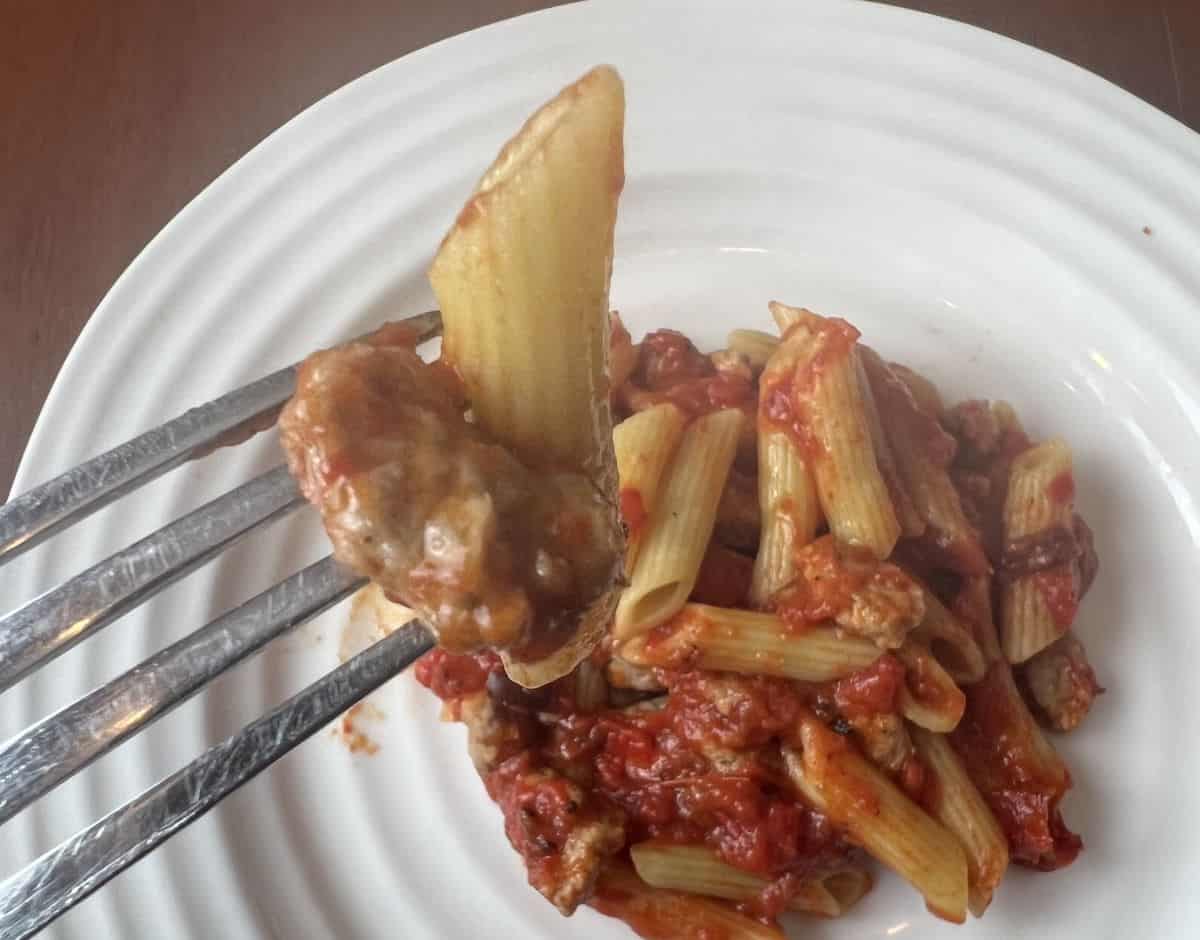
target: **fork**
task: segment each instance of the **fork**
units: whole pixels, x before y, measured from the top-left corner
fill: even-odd
[[[0,882],[0,939],[31,937],[427,652],[435,642],[427,626],[415,620],[354,657],[201,756]],[[0,745],[0,824],[193,695],[219,675],[364,586],[367,581],[327,556],[264,591]],[[299,507],[305,500],[282,464],[176,520],[0,618],[0,693],[98,631],[253,531]],[[0,566],[51,536],[169,470],[223,447],[234,446],[271,427],[295,388],[294,364],[191,410],[69,470],[0,507]],[[422,343],[441,334],[441,315],[434,310],[403,321]]]

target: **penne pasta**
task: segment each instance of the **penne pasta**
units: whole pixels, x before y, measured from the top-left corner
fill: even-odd
[[[804,446],[812,466],[820,505],[833,535],[845,543],[866,546],[880,559],[888,557],[900,534],[900,526],[876,457],[858,361],[857,331],[844,321],[818,317],[811,313],[772,302],[771,309],[777,319],[791,322],[783,345],[798,348],[792,381],[766,403],[776,423],[799,425],[805,436]]]
[[[900,536],[906,538],[916,538],[924,534],[927,526],[908,491],[906,482],[900,471],[890,440],[884,429],[879,409],[864,367],[865,356],[872,351],[868,347],[860,346],[858,362],[858,383],[861,390],[877,464],[892,503],[900,529]]]
[[[799,747],[786,746],[782,749],[788,777],[803,797],[837,825],[842,827],[873,856],[908,880],[924,897],[928,908],[939,917],[958,923],[964,922],[967,907],[968,878],[965,854],[957,839],[942,825],[930,817],[881,772],[862,757],[843,739],[810,713],[799,722]]]
[[[796,443],[785,431],[762,430],[758,438],[759,464],[758,484],[760,511],[764,523],[755,560],[749,600],[754,607],[765,607],[773,594],[794,579],[797,573],[795,550],[813,539],[821,522],[821,515],[814,482]]]
[[[939,418],[944,410],[944,404],[939,391],[934,383],[926,377],[907,366],[890,361],[887,366],[905,385],[920,409],[935,418]]]
[[[981,917],[990,903],[993,893],[1003,876],[1009,861],[1008,844],[1002,829],[984,800],[970,779],[962,762],[945,736],[914,726],[910,733],[927,772],[923,806],[957,838],[965,853],[968,877],[968,907],[974,916]]]
[[[986,672],[987,664],[984,654],[969,627],[952,613],[927,589],[923,589],[925,604],[925,616],[911,635],[924,644],[954,681],[960,685],[973,683],[981,680]]]
[[[1073,502],[1074,488],[1071,451],[1062,440],[1051,440],[1025,451],[1012,462],[1003,516],[1003,527],[1006,554],[1017,544],[1056,529],[1071,531],[1073,523]],[[1069,628],[1073,619],[1078,589],[1071,563],[1065,562],[1052,568],[1006,579],[1001,592],[1000,642],[1005,655],[1012,664],[1023,662],[1051,644]]]
[[[608,291],[617,203],[623,180],[624,95],[621,82],[613,68],[595,68],[534,115],[487,171],[440,248],[428,274],[443,315],[443,357],[452,362],[466,385],[476,421],[499,440],[535,463],[583,463],[605,473],[607,455],[596,448],[611,437],[608,397],[607,360],[610,332]]]
[[[664,403],[632,415],[614,428],[613,435],[615,455],[620,483],[620,505],[627,531],[626,570],[632,572],[650,514],[656,502],[661,482],[682,435],[686,422],[685,414],[673,404]]]
[[[623,643],[619,649],[621,657],[640,666],[678,667],[685,664],[696,668],[778,676],[812,682],[822,682],[844,677],[867,667],[883,653],[870,641],[843,633],[830,626],[816,626],[800,631],[791,628],[777,615],[694,604],[688,604],[668,622],[649,634]]]
[[[301,493],[319,508],[337,560],[373,583],[356,597],[339,653],[345,659],[418,616],[438,641],[413,667],[414,679],[441,700],[443,720],[465,724],[467,752],[533,888],[566,917],[586,903],[648,939],[785,940],[777,919],[790,912],[840,918],[872,888],[863,850],[910,881],[935,915],[955,923],[985,913],[1010,861],[1048,872],[1071,864],[1083,846],[1058,811],[1072,777],[1033,717],[1060,731],[1076,727],[1103,690],[1069,624],[1099,568],[1092,531],[1075,512],[1071,451],[1058,439],[1033,447],[1011,406],[972,397],[947,409],[932,381],[861,344],[859,330],[842,319],[770,302],[779,334],[734,329],[725,348],[706,353],[677,329],[650,330],[637,344],[609,303],[617,203],[624,184],[624,88],[615,70],[596,67],[537,111],[485,172],[439,248],[429,272],[444,325],[441,361],[422,359],[411,324],[389,324],[366,338],[311,355],[297,371],[296,394],[280,413],[281,442]]]
[[[624,920],[636,926],[638,934],[646,940],[675,940],[680,937],[718,937],[722,940],[786,940],[783,933],[740,914],[722,902],[689,894],[653,887],[646,883],[625,863],[612,863],[601,872],[594,897],[588,903],[602,914]]]
[[[598,66],[537,111],[492,163],[442,242],[428,274],[440,307],[443,326],[442,358],[463,382],[476,426],[528,466],[583,471],[610,505],[615,524],[617,487],[608,368],[611,330],[608,297],[617,206],[624,179],[623,135],[625,103],[622,80],[613,68]],[[610,588],[588,605],[559,644],[548,651],[534,644],[535,656],[507,649],[500,652],[509,676],[520,684],[535,688],[567,674],[599,641],[612,617],[622,573],[615,565]]]
[[[1009,664],[1001,658],[992,662],[984,680],[967,688],[967,708],[962,721],[949,737],[971,780],[990,807],[1007,838],[1011,860],[1043,870],[1053,870],[1070,864],[1081,849],[1081,840],[1068,829],[1059,812],[1059,802],[1071,785],[1071,776],[1065,764],[1036,723],[1016,685]]]
[[[797,308],[776,302],[771,302],[768,306],[773,319],[782,334],[786,334],[791,327],[805,317],[818,317],[813,312],[803,308]]]
[[[687,427],[655,501],[630,582],[619,602],[612,632],[619,642],[645,632],[673,616],[683,607],[695,584],[703,557],[714,527],[717,508],[734,455],[743,416],[739,410],[727,409],[701,417]]]
[[[770,881],[721,861],[714,851],[704,845],[686,845],[658,842],[644,842],[631,846],[630,855],[636,872],[643,881],[654,887],[737,901],[753,899],[770,885]],[[871,889],[871,877],[865,870],[849,869],[804,881],[788,905],[788,910],[832,918],[841,916]]]
[[[786,392],[807,345],[799,339],[779,344],[767,363],[760,381],[761,392],[758,419],[759,506],[763,527],[751,585],[750,599],[753,606],[764,607],[775,592],[796,576],[795,550],[813,540],[821,521],[821,511],[813,475],[799,444],[790,431],[776,426],[771,414],[777,389]]]
[[[913,724],[940,733],[948,733],[957,726],[963,715],[966,704],[966,696],[926,646],[911,639],[895,652],[906,668],[906,678],[898,696],[901,712]]]
[[[935,560],[963,574],[980,574],[989,571],[989,566],[979,535],[966,519],[959,496],[945,468],[954,452],[953,441],[938,425],[935,415],[921,410],[906,386],[872,349],[861,347],[860,352],[866,376],[886,428],[897,470],[916,513],[926,529],[922,547]]]
[[[769,333],[750,329],[736,329],[729,333],[727,339],[727,345],[730,350],[745,356],[755,370],[762,370],[780,342],[779,338]]]

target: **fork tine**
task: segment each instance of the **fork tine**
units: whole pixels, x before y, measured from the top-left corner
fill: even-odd
[[[128,547],[0,619],[0,692],[25,676],[67,650],[224,550],[251,530],[299,506],[303,500],[286,467],[280,466],[203,506]]]
[[[362,698],[407,667],[434,644],[426,627],[416,623],[389,635],[230,738],[205,752],[200,758],[64,842],[0,884],[0,936],[20,940],[33,935],[200,816]]]
[[[267,642],[319,614],[367,582],[336,564],[330,556],[297,573],[165,649],[0,746],[0,823],[195,694],[208,682],[262,648]]]
[[[224,446],[233,446],[270,427],[295,388],[296,366],[289,366],[189,411],[75,467],[0,507],[0,565],[141,485],[186,462]],[[404,320],[422,342],[441,333],[440,312],[432,311]]]

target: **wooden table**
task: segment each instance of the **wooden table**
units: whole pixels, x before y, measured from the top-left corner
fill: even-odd
[[[6,493],[34,420],[67,351],[104,292],[150,238],[203,187],[262,138],[303,108],[360,74],[440,38],[551,4],[532,0],[191,0],[0,0],[0,494]],[[1200,0],[902,0],[897,4],[952,17],[1020,39],[1083,65],[1195,128],[1200,128]]]

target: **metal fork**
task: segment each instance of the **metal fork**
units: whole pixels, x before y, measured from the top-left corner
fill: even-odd
[[[247,727],[0,883],[0,939],[32,936],[399,672],[434,645],[428,627],[415,620],[348,661]],[[328,556],[279,583],[0,745],[0,824],[203,688],[207,683],[285,633],[349,596],[367,582]],[[279,466],[197,509],[0,618],[0,691],[4,690],[212,558],[251,531],[297,508],[304,501],[285,466]],[[169,470],[221,447],[233,446],[272,426],[295,387],[296,366],[290,366],[194,409],[72,469],[0,507],[0,566],[38,543]],[[404,321],[422,342],[441,334],[440,313],[432,311]]]

